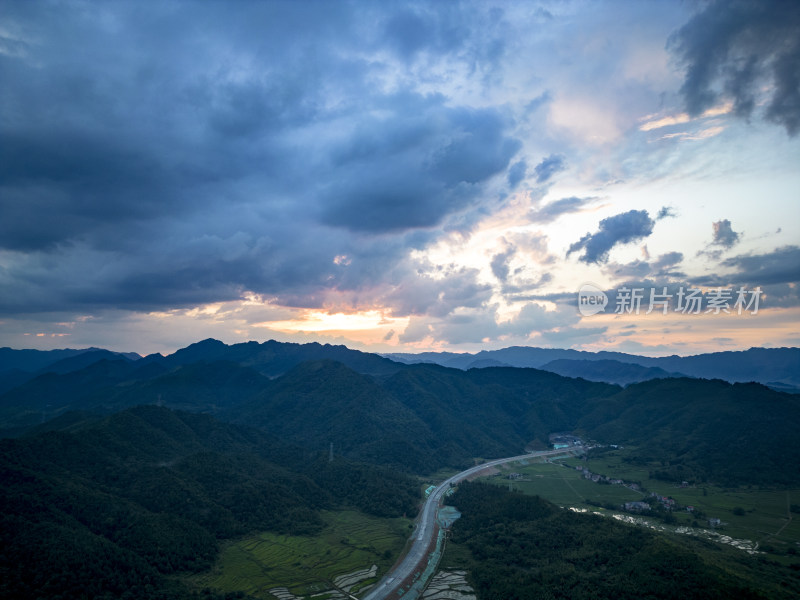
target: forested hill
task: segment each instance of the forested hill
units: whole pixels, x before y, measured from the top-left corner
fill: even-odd
[[[227,408],[222,417],[235,422],[256,424],[277,435],[305,445],[331,441],[352,457],[425,473],[443,466],[466,466],[477,456],[503,456],[517,453],[533,440],[544,446],[550,432],[572,428],[588,398],[608,396],[620,389],[613,386],[570,379],[531,369],[504,369],[463,372],[434,365],[412,365],[386,379],[378,380],[359,374],[336,362],[323,361],[302,364],[282,377],[275,380],[258,395],[239,406]]]
[[[54,373],[63,374],[77,371],[101,361],[124,363],[132,370],[138,370],[140,374],[164,372],[183,366],[199,363],[228,362],[249,368],[266,377],[274,377],[283,374],[300,363],[311,360],[336,360],[361,373],[376,375],[388,375],[396,372],[400,367],[397,363],[374,354],[353,350],[341,345],[310,343],[304,344],[284,343],[271,340],[263,343],[251,342],[228,345],[213,339],[207,339],[182,348],[169,355],[154,354],[142,357],[134,353],[120,353],[99,349],[38,351],[0,348],[0,394],[34,379]]]
[[[797,433],[800,429],[800,395],[776,392],[756,383],[729,384],[719,380],[681,379],[660,379],[633,385],[608,398],[595,403],[579,421],[579,426],[598,439],[610,442],[637,445],[639,461],[661,463],[656,475],[671,481],[693,480],[715,482],[728,485],[797,485],[800,480],[800,446],[797,442]]]
[[[431,364],[395,365],[391,372],[369,375],[332,360],[301,362],[279,377],[270,378],[253,367],[230,361],[199,361],[170,367],[157,361],[102,360],[74,372],[42,374],[0,396],[0,430],[14,436],[35,428],[70,428],[67,411],[82,411],[79,421],[142,404],[154,404],[176,409],[210,414],[229,422],[257,427],[283,439],[323,453],[334,442],[337,453],[359,460],[419,473],[469,465],[474,457],[495,457],[515,454],[527,447],[545,447],[550,432],[578,430],[599,442],[640,446],[642,454],[659,463],[658,472],[665,477],[742,484],[787,485],[800,482],[800,449],[793,441],[800,424],[800,396],[776,392],[757,384],[738,384],[687,378],[652,380],[625,388],[561,376],[541,370],[504,367],[489,367],[464,371]],[[212,342],[191,350],[195,355],[206,345],[224,352],[237,347]],[[295,358],[275,358],[276,363],[288,364]]]
[[[349,462],[339,456],[332,460],[282,443],[257,430],[220,423],[209,417],[149,406],[134,408],[82,426],[73,424],[74,432],[47,432],[15,440],[0,440],[0,541],[0,598],[64,597],[125,598],[183,597],[187,591],[170,585],[166,575],[209,568],[215,558],[219,540],[251,531],[266,530],[299,534],[317,532],[322,524],[317,512],[322,508],[352,507],[381,516],[413,514],[418,495],[416,483],[388,469]]]

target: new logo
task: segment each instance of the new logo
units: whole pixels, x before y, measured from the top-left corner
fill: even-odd
[[[594,284],[586,283],[580,287],[578,294],[578,309],[581,315],[586,316],[591,316],[603,312],[608,303],[608,298],[604,291]]]

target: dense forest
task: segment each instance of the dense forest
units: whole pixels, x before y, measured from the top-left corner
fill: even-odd
[[[0,538],[0,598],[148,598],[185,596],[189,592],[167,578],[171,575],[208,569],[215,560],[220,540],[252,531],[266,530],[297,534],[315,534],[323,527],[318,510],[351,507],[379,516],[414,514],[418,496],[417,486],[413,480],[388,469],[310,453],[277,441],[256,430],[220,423],[209,417],[149,406],[130,409],[69,432],[46,432],[14,440],[0,440]]]
[[[800,483],[800,448],[791,432],[800,426],[800,396],[776,392],[756,383],[729,384],[720,380],[660,379],[633,385],[610,397],[597,402],[579,421],[579,426],[598,440],[637,445],[637,458],[641,464],[655,464],[660,478],[672,481],[710,481],[723,485],[792,486]]]
[[[87,354],[62,358],[0,396],[0,428],[7,435],[68,427],[66,412],[81,411],[81,420],[146,403],[213,415],[222,420],[260,428],[280,438],[322,453],[334,441],[338,453],[353,459],[415,473],[427,473],[442,467],[464,467],[475,457],[495,457],[519,453],[524,447],[544,447],[552,431],[576,431],[601,443],[638,446],[640,460],[666,478],[735,485],[788,486],[800,484],[800,446],[793,442],[800,423],[800,395],[780,393],[759,384],[732,384],[719,380],[680,378],[655,379],[623,387],[527,368],[493,367],[462,370],[431,364],[407,365],[337,346],[255,343],[230,346],[209,339],[165,357],[157,355],[136,360],[99,351],[92,352],[99,360],[91,363]]]
[[[462,484],[449,501],[463,513],[453,526],[452,543],[469,550],[471,581],[481,600],[569,599],[618,600],[653,598],[683,600],[689,599],[768,598],[796,598],[800,591],[800,571],[761,558],[754,559],[739,552],[695,540],[674,540],[664,534],[656,534],[642,528],[621,524],[609,518],[572,512],[558,507],[536,496],[528,496],[489,484],[475,482]]]

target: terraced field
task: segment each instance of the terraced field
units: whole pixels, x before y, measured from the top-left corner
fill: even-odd
[[[377,576],[361,582],[354,591],[377,580],[395,561],[403,549],[410,532],[411,519],[380,519],[353,511],[323,513],[327,526],[318,537],[292,536],[263,533],[233,542],[224,548],[216,566],[211,572],[193,578],[192,583],[201,588],[210,587],[224,592],[243,591],[258,598],[273,599],[268,590],[280,587],[287,588],[293,595],[307,595],[332,590],[335,577],[369,568],[374,564],[378,566]]]

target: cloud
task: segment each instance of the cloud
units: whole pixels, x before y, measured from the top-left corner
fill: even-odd
[[[669,206],[663,206],[659,211],[656,218],[657,221],[666,218],[673,218],[677,217],[677,215],[674,208]]]
[[[521,144],[505,134],[506,124],[499,113],[492,109],[446,108],[443,97],[404,96],[388,99],[380,117],[360,119],[356,130],[345,137],[341,146],[329,150],[337,157],[334,179],[323,194],[321,216],[322,223],[359,231],[378,233],[437,226],[447,214],[467,208],[483,189],[482,184],[505,169]]]
[[[429,265],[418,265],[416,270],[399,267],[390,279],[393,285],[373,299],[377,303],[390,309],[394,316],[418,316],[425,315],[438,318],[444,318],[452,314],[459,308],[473,309],[485,306],[491,297],[492,289],[490,285],[479,281],[479,270],[472,268],[459,268],[455,267],[433,268]]]
[[[164,347],[186,344],[196,321],[207,335],[235,340],[272,334],[269,315],[258,316],[249,298],[291,311],[288,321],[316,311],[352,313],[372,309],[391,318],[412,318],[404,339],[529,341],[533,330],[568,340],[573,323],[545,301],[507,321],[508,311],[569,285],[576,272],[563,257],[549,252],[579,238],[570,220],[581,221],[594,198],[614,187],[616,214],[629,210],[631,194],[654,191],[654,176],[681,179],[675,207],[648,207],[654,221],[672,216],[693,201],[687,171],[705,169],[685,148],[647,138],[673,134],[693,117],[670,104],[676,81],[667,69],[664,37],[687,13],[668,3],[632,3],[614,11],[601,2],[575,11],[566,4],[548,15],[523,3],[337,2],[260,2],[232,11],[227,3],[211,1],[143,11],[138,3],[114,2],[101,11],[82,10],[79,2],[38,3],[14,2],[4,4],[0,64],[3,81],[0,162],[0,321],[46,319],[57,310],[60,323],[114,312],[102,325],[109,331],[130,312],[126,339],[156,335]],[[570,249],[588,263],[604,263],[615,246],[647,237],[652,227],[648,214],[636,225],[633,212],[610,217]],[[668,254],[623,265],[606,262],[601,272],[676,280],[681,263]],[[721,107],[734,110],[721,73],[710,82],[718,100],[702,110],[703,129],[727,123]],[[727,139],[751,147],[750,128],[729,128]],[[374,333],[376,344],[393,327],[396,345],[405,326],[391,322]],[[725,169],[732,165],[717,142],[708,160]],[[226,321],[191,316],[218,303]],[[778,92],[771,72],[760,80],[769,99]],[[759,171],[771,156],[746,163]],[[757,102],[752,115],[768,111]],[[713,168],[705,181],[718,183]]]
[[[642,131],[649,131],[692,122],[692,117],[686,113],[679,114],[662,117],[653,120],[651,115],[645,118],[645,122],[638,127]],[[698,118],[707,119],[728,114],[733,110],[733,105],[729,102],[705,110]],[[674,137],[686,137],[690,134],[683,132],[664,135],[665,138]]]
[[[544,183],[551,179],[555,174],[566,169],[566,165],[564,157],[556,154],[552,154],[541,161],[534,169],[534,173],[537,183]]]
[[[574,252],[584,250],[583,255],[578,259],[588,264],[606,262],[610,251],[615,245],[629,243],[645,238],[651,234],[655,223],[650,217],[646,210],[632,210],[627,212],[603,219],[599,224],[599,229],[595,234],[589,233],[569,247],[567,257]]]
[[[542,304],[535,302],[528,302],[520,309],[519,313],[507,322],[502,323],[502,333],[520,336],[528,336],[534,333],[539,333],[565,327],[578,322],[580,320],[576,311],[559,306],[556,310],[547,310]]]
[[[583,209],[585,205],[597,199],[596,197],[587,197],[581,198],[573,196],[557,200],[549,203],[539,208],[531,210],[528,217],[531,222],[538,223],[549,223],[555,220],[559,217],[564,214],[579,212]]]
[[[800,247],[789,245],[777,249],[772,252],[763,254],[752,254],[740,255],[722,260],[721,267],[736,268],[735,274],[728,279],[737,283],[748,283],[752,285],[782,284],[787,283],[795,284],[800,282]]]
[[[660,274],[682,262],[684,256],[681,252],[673,251],[659,256],[653,263],[653,267],[656,273]]]
[[[800,130],[800,76],[796,67],[800,62],[800,4],[792,0],[780,0],[769,2],[754,0],[716,1],[710,3],[670,37],[668,47],[687,70],[681,91],[689,115],[696,116],[717,103],[720,96],[733,98],[735,115],[749,119],[764,94],[766,102],[765,118],[784,127],[790,136],[795,136]]]
[[[651,266],[649,262],[641,260],[636,260],[630,263],[624,264],[613,263],[608,265],[607,271],[614,279],[643,278],[648,276],[651,271]]]
[[[673,268],[682,261],[684,257],[682,253],[675,251],[660,255],[657,259],[652,261],[648,260],[636,260],[626,264],[612,263],[607,265],[605,272],[615,279],[642,279],[651,276],[661,279],[679,277],[677,278],[685,277],[684,273],[673,271]]]
[[[629,279],[612,290],[606,290],[609,300],[609,306],[616,306],[617,292],[622,284],[631,289],[640,288],[646,293],[642,305],[647,303],[651,287],[659,294],[664,286],[675,299],[681,286],[685,291],[691,288],[706,289],[706,296],[709,289],[727,288],[732,290],[732,296],[735,300],[738,288],[744,288],[748,294],[757,288],[761,288],[763,294],[760,300],[761,308],[800,307],[800,246],[788,245],[763,254],[743,254],[724,259],[713,267],[714,274],[699,276],[686,276],[671,270],[682,258],[681,253],[673,252],[661,256],[651,267],[650,276],[642,276],[632,268],[626,273],[619,271],[620,275],[629,275]]]
[[[725,219],[712,223],[713,233],[713,239],[711,243],[713,245],[721,246],[728,249],[737,244],[740,238],[740,233],[733,232],[730,220]]]
[[[298,5],[265,2],[237,12],[212,2],[147,13],[123,2],[104,14],[76,10],[66,2],[43,12],[18,3],[5,12],[12,32],[26,32],[25,52],[0,54],[5,90],[0,150],[0,254],[0,311],[94,310],[101,306],[153,311],[230,300],[252,291],[298,306],[325,306],[331,296],[360,291],[369,299],[400,270],[411,252],[425,247],[444,229],[469,228],[493,203],[486,197],[507,171],[512,180],[525,174],[521,160],[508,169],[521,144],[511,135],[513,120],[500,108],[473,108],[437,93],[376,82],[388,72],[415,76],[395,59],[413,62],[422,55],[461,61],[452,51],[487,53],[495,37],[446,7],[395,10],[320,3],[311,17]],[[436,34],[401,48],[397,36],[384,39],[364,22],[386,24],[386,31],[407,32],[415,14]]]
[[[515,255],[517,250],[515,246],[509,244],[504,252],[501,252],[493,256],[490,265],[492,272],[499,281],[504,283],[507,281],[509,274],[509,262]]]
[[[512,190],[518,186],[519,184],[525,177],[527,169],[527,165],[524,160],[520,160],[511,166],[508,173],[508,178],[507,178],[509,186]]]
[[[479,309],[460,310],[446,319],[423,317],[412,317],[406,329],[400,336],[400,341],[406,343],[420,342],[430,337],[437,342],[458,345],[472,344],[479,345],[500,341],[507,345],[514,342],[525,343],[534,338],[545,340],[548,344],[570,339],[596,336],[606,331],[605,327],[590,329],[572,327],[581,320],[575,308],[566,304],[557,306],[555,310],[546,308],[538,302],[527,302],[521,308],[518,313],[508,320],[498,321],[497,305],[489,304]]]

